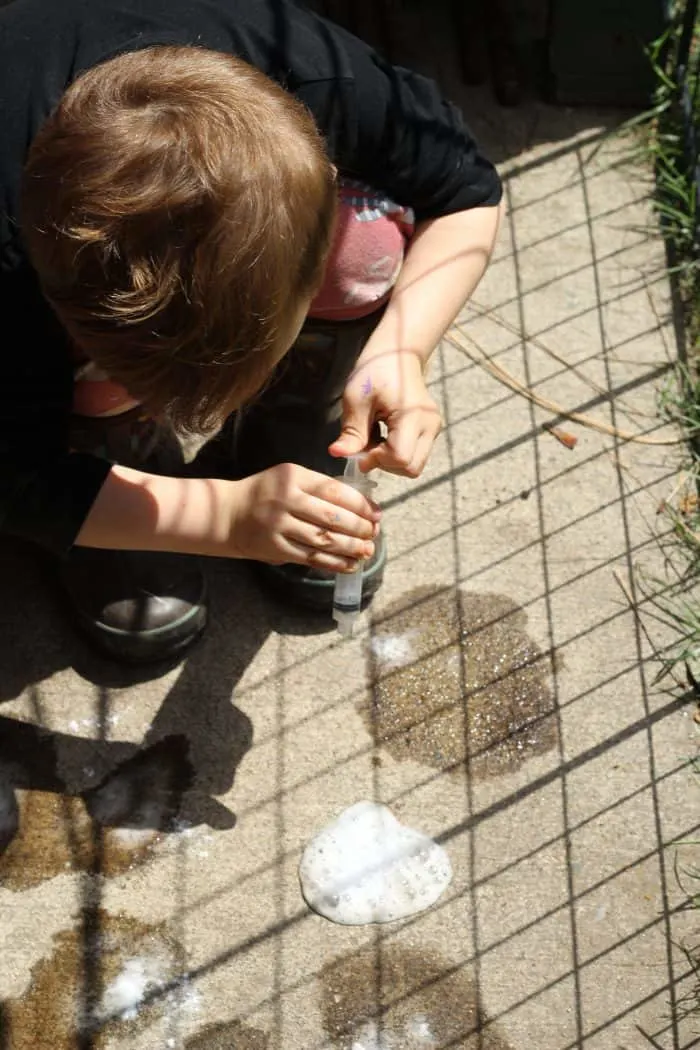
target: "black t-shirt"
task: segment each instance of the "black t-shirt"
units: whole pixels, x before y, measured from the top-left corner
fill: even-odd
[[[99,458],[69,452],[68,439],[72,394],[72,365],[62,330],[41,294],[35,274],[27,260],[17,220],[21,173],[33,137],[71,82],[84,71],[118,54],[160,44],[191,45],[237,55],[273,78],[307,105],[324,137],[330,155],[342,174],[357,177],[415,210],[418,221],[468,208],[499,203],[501,188],[495,169],[479,152],[458,110],[444,99],[432,81],[383,61],[372,49],[347,32],[286,0],[59,0],[16,0],[0,10],[0,381],[0,532],[24,536],[60,553],[70,548],[110,468]]]

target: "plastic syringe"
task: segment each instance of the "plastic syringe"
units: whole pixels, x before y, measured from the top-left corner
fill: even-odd
[[[363,576],[361,563],[354,573],[336,573],[333,601],[333,617],[337,622],[339,632],[344,636],[352,636],[355,621],[361,610]],[[360,472],[358,456],[352,456],[348,458],[342,481],[368,496],[377,484]]]

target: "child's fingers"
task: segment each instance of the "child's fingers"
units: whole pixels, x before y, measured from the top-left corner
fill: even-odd
[[[287,538],[285,545],[285,559],[302,565],[311,565],[317,568],[332,572],[350,573],[356,571],[360,566],[364,558],[349,557],[345,555],[328,550],[324,550],[312,545],[308,545],[302,542]]]
[[[354,455],[362,451],[368,443],[372,426],[372,401],[367,395],[358,399],[357,395],[350,397],[347,392],[344,399],[341,432],[337,439],[330,445],[329,450],[332,455],[340,457]]]
[[[373,450],[367,456],[367,470],[378,469],[388,473],[411,478],[417,478],[425,465],[425,460],[421,454],[417,454],[418,443],[409,462],[398,461],[395,455],[389,449]]]
[[[416,445],[421,432],[421,425],[420,418],[415,414],[411,413],[395,421],[389,428],[386,440],[367,451],[363,456],[360,465],[364,473],[377,467],[386,471],[398,474],[406,474],[414,457]]]
[[[381,516],[381,512],[378,506],[366,496],[351,486],[343,483],[342,479],[334,479],[318,474],[314,476],[319,480],[304,488],[309,501],[316,499],[329,505],[324,511],[326,516],[321,519],[324,524],[335,525],[335,516],[339,510],[349,512],[372,523],[378,521]],[[300,509],[305,517],[304,508],[309,506],[306,502]]]
[[[378,469],[399,475],[414,478],[418,477],[425,466],[433,444],[442,425],[438,411],[423,412],[419,417],[412,417],[403,427],[399,422],[394,432],[390,431],[388,439],[366,453],[361,464],[363,470]]]
[[[376,519],[370,520],[366,517],[338,505],[314,496],[308,496],[297,512],[297,516],[312,525],[338,533],[358,538],[362,540],[370,540],[374,537],[375,531]]]
[[[403,476],[412,477],[417,476],[412,471],[412,465],[414,461],[418,439],[418,435],[412,435],[412,441],[411,445],[403,444],[398,454],[391,442],[391,438],[375,449],[368,452],[363,468],[368,469],[377,468],[387,472]]]
[[[423,433],[417,442],[413,458],[407,472],[409,477],[418,478],[423,471],[426,465],[435,440],[436,435],[432,431]]]
[[[374,547],[370,537],[364,538],[333,531],[329,528],[304,521],[293,519],[285,529],[285,537],[293,542],[314,550],[347,559],[363,560],[369,558],[373,553]]]
[[[360,564],[359,561],[347,559],[312,549],[299,544],[289,544],[288,555],[284,560],[302,565],[311,565],[322,570],[334,573],[350,573],[356,571]]]

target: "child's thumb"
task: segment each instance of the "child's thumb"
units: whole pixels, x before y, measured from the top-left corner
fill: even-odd
[[[341,434],[329,447],[330,454],[341,456],[348,456],[355,455],[363,451],[369,443],[370,437],[370,417],[368,412],[357,411],[346,412],[342,422]]]

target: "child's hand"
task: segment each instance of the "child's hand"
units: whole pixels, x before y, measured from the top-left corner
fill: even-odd
[[[395,351],[361,355],[344,391],[342,433],[329,449],[331,454],[339,457],[357,454],[367,449],[374,422],[383,421],[389,430],[386,441],[369,450],[363,457],[360,466],[365,472],[376,467],[395,474],[418,477],[424,468],[435,440],[442,426],[439,410],[426,387],[421,359],[414,351]]]
[[[361,493],[339,481],[294,464],[281,464],[235,483],[237,487],[230,533],[231,543],[237,556],[273,564],[291,562],[310,565],[333,572],[353,572],[360,561],[372,556],[374,549],[372,540],[377,535],[380,510]]]

